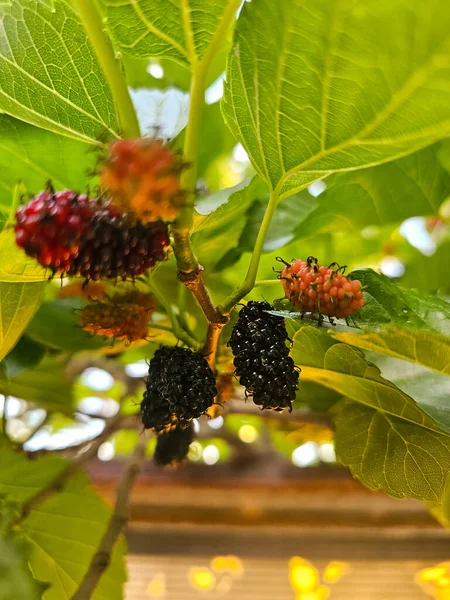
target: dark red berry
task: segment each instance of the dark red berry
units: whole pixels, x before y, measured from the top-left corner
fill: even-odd
[[[287,264],[281,273],[281,280],[286,297],[291,301],[294,306],[305,312],[317,313],[331,317],[342,318],[348,317],[362,308],[364,301],[360,281],[350,279],[343,274],[343,268],[334,263],[327,267],[318,265],[318,260],[310,256],[307,261],[299,259]]]
[[[40,264],[53,270],[65,272],[70,269],[80,250],[80,240],[83,234],[88,227],[95,208],[86,195],[79,195],[72,191],[67,190],[55,193],[49,191],[41,192],[25,205],[19,207],[16,213],[16,223],[15,228],[16,242],[30,256],[37,259]]]
[[[127,214],[122,214],[110,206],[96,211],[79,241],[79,251],[67,273],[71,275],[79,275],[88,280],[98,281],[103,278],[116,279],[134,279],[166,257],[166,251],[170,241],[167,224],[160,221],[144,224]]]

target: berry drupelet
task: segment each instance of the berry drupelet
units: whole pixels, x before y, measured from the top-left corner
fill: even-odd
[[[253,397],[254,403],[265,409],[280,411],[286,408],[292,411],[292,402],[295,398],[296,394],[299,372],[289,354],[289,349],[286,344],[288,337],[283,318],[266,313],[274,308],[267,302],[259,302],[251,301],[240,311],[238,321],[234,328],[228,343],[232,350],[234,357],[235,374],[240,378],[240,382],[246,389],[246,394]]]

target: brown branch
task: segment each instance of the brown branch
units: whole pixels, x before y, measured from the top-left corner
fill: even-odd
[[[23,504],[18,515],[10,524],[11,528],[22,522],[30,513],[34,509],[41,503],[56,493],[62,490],[72,475],[79,469],[81,465],[96,457],[99,448],[117,429],[120,425],[122,415],[118,414],[107,423],[102,433],[93,440],[87,443],[76,456],[62,472],[44,488],[40,490]]]
[[[212,323],[225,325],[228,322],[229,318],[217,311],[206,287],[203,278],[204,268],[200,265],[197,264],[196,268],[192,271],[187,272],[180,270],[178,272],[178,280],[191,290],[200,306],[208,322]]]
[[[129,503],[129,497],[133,484],[145,461],[145,453],[147,441],[145,435],[142,435],[136,446],[118,485],[115,508],[107,529],[93,558],[86,574],[78,589],[73,596],[71,600],[88,600],[94,592],[99,582],[101,577],[109,565],[111,560],[111,556],[114,545],[123,531],[128,521]]]

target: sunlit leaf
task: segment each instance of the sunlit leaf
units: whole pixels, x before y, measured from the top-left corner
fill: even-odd
[[[337,457],[341,463],[350,467],[353,474],[371,489],[383,489],[386,493],[398,497],[410,497],[440,502],[443,495],[450,462],[450,437],[442,433],[435,422],[419,408],[413,399],[380,375],[379,369],[365,360],[361,352],[345,344],[336,342],[325,333],[311,327],[304,327],[295,333],[292,355],[295,361],[302,369],[301,378],[326,386],[344,395],[347,399],[335,404],[332,411],[336,426],[335,440]]]
[[[341,341],[363,349],[378,352],[416,363],[450,376],[450,338],[436,333],[417,329],[387,326],[375,331],[364,331],[360,333],[351,333],[341,332],[335,333],[333,337]]]
[[[215,35],[229,0],[216,0],[212,3],[207,0],[176,0],[169,2],[162,0],[155,0],[149,3],[144,0],[100,0],[111,34],[123,52],[136,57],[150,57],[165,56],[187,65],[191,65],[201,60]]]
[[[235,32],[234,42],[228,65],[223,108],[227,123],[246,149],[260,175],[274,188],[278,186],[282,197],[331,172],[379,164],[412,152],[446,136],[450,130],[449,80],[450,8],[445,0],[432,0],[426,3],[384,0],[353,1],[318,0],[312,4],[300,0],[260,0],[244,4]]]
[[[0,361],[4,358],[14,346],[21,334],[36,312],[43,298],[45,283],[0,283],[0,284]]]
[[[99,137],[116,136],[117,123],[113,101],[105,79],[76,12],[67,0],[56,2],[53,9],[37,0],[14,0],[10,7],[0,6],[1,33],[0,38],[0,109],[17,118],[48,130],[91,143],[98,143]]]

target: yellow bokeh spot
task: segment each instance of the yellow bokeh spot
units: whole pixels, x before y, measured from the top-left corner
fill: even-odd
[[[226,572],[230,573],[235,576],[241,576],[244,571],[242,563],[239,557],[231,555],[229,556],[218,556],[214,558],[211,562],[211,570],[217,573],[222,573]]]
[[[238,431],[238,436],[242,442],[247,443],[253,443],[258,439],[259,435],[257,429],[251,425],[247,424],[241,426]]]
[[[449,588],[450,590],[450,578],[448,574],[448,572],[446,575],[439,577],[436,581],[436,585],[440,588]]]
[[[326,600],[329,595],[329,590],[325,586],[321,586],[312,592],[301,593],[296,596],[296,600]]]
[[[318,571],[307,561],[298,557],[293,557],[290,561],[289,565],[290,571],[290,582],[293,589],[297,592],[308,593],[313,592],[318,588],[319,582],[319,578]]]
[[[435,596],[436,600],[450,600],[450,589],[446,589],[444,590],[439,590],[437,591]]]
[[[431,582],[435,582],[441,578],[446,576],[449,572],[448,568],[448,564],[442,563],[434,567],[424,569],[418,573],[417,577],[418,581],[424,583]]]
[[[214,589],[216,581],[214,574],[207,568],[199,567],[193,567],[190,571],[190,578],[191,586],[195,589],[202,591],[210,591]]]
[[[157,573],[152,579],[149,583],[146,590],[146,594],[149,598],[154,599],[160,599],[166,597],[166,575],[163,573]]]
[[[325,582],[329,583],[333,583],[339,580],[349,569],[348,563],[339,561],[331,561],[326,567],[323,574],[323,578]]]

